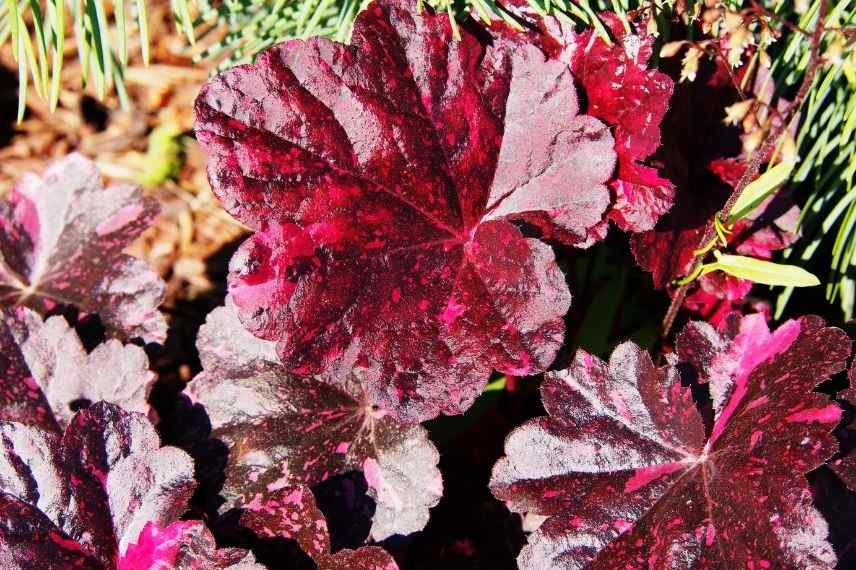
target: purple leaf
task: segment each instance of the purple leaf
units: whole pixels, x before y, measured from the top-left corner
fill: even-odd
[[[707,439],[701,418],[674,365],[656,368],[647,354],[630,342],[616,347],[608,364],[580,350],[570,369],[548,374],[541,393],[548,415],[531,421],[511,433],[506,442],[506,456],[495,465],[490,488],[516,512],[531,512],[549,517],[529,539],[518,560],[521,568],[544,570],[551,568],[704,568],[711,567],[770,568],[774,567],[833,568],[836,557],[826,539],[827,524],[812,504],[812,496],[804,474],[824,463],[837,447],[831,432],[842,412],[829,398],[811,390],[826,377],[843,369],[851,344],[843,330],[825,327],[816,316],[787,322],[771,334],[762,319],[752,316],[739,323],[738,331],[760,335],[745,348],[762,351],[764,358],[735,357],[742,340],[709,342],[712,334],[693,353],[696,362],[716,362],[720,357],[733,363],[725,374],[715,375],[710,368],[701,371],[719,396],[713,424]]]
[[[293,539],[300,545],[301,549],[315,561],[319,570],[339,570],[346,568],[353,570],[398,570],[398,566],[390,555],[381,548],[369,546],[353,550],[345,549],[332,554],[330,550],[330,538],[325,518],[317,507],[314,497],[307,486],[287,486],[279,489],[263,498],[258,497],[252,503],[245,505],[240,518],[241,524],[261,537],[270,538],[279,537]]]
[[[469,408],[493,369],[519,376],[543,371],[552,361],[564,337],[563,317],[570,305],[570,294],[549,246],[524,236],[512,222],[534,221],[583,243],[610,203],[607,182],[616,164],[612,135],[603,123],[578,113],[579,102],[568,65],[519,40],[477,36],[467,27],[454,42],[447,14],[417,13],[415,0],[377,0],[356,18],[350,47],[319,38],[287,42],[262,53],[254,65],[231,68],[205,85],[196,103],[196,133],[209,155],[208,173],[213,189],[229,211],[258,231],[231,260],[230,288],[242,322],[257,336],[274,341],[285,368],[305,376],[358,366],[366,371],[362,381],[383,406],[405,420],[416,421]]]
[[[135,541],[148,522],[163,527],[176,520],[184,511],[195,486],[192,459],[178,448],[161,447],[155,430],[143,415],[126,412],[111,404],[100,402],[74,416],[63,435],[15,422],[0,422],[0,494],[3,498],[0,544],[0,557],[20,567],[53,568],[54,555],[87,562],[85,567],[114,567],[131,542]],[[35,540],[46,540],[46,548],[33,547]]]
[[[60,433],[73,417],[73,406],[103,400],[119,406],[128,411],[148,414],[149,408],[146,398],[156,376],[148,368],[148,360],[142,348],[132,345],[124,345],[116,339],[108,340],[87,354],[78,336],[62,317],[51,317],[44,321],[38,314],[24,307],[0,309],[0,420],[16,421]]]
[[[442,493],[442,478],[437,466],[439,456],[423,427],[403,424],[376,403],[350,373],[324,379],[294,377],[280,364],[275,354],[274,343],[256,338],[241,326],[229,300],[226,306],[213,311],[200,331],[197,346],[205,370],[189,384],[188,393],[195,400],[204,405],[212,426],[212,436],[225,442],[230,450],[223,492],[227,508],[253,502],[279,487],[296,484],[314,485],[330,477],[352,471],[363,471],[369,486],[369,494],[377,503],[370,535],[379,541],[394,534],[407,534],[423,529],[428,520],[429,509],[437,504]]]
[[[162,342],[166,335],[166,323],[158,308],[165,296],[165,283],[141,261],[121,252],[150,225],[159,209],[156,199],[144,198],[138,188],[123,185],[103,188],[96,165],[79,154],[72,154],[50,166],[42,177],[32,174],[24,175],[13,189],[7,201],[0,202],[0,304],[24,304],[41,311],[49,310],[58,304],[73,305],[84,312],[97,313],[105,325],[125,338],[139,337],[148,342]]]

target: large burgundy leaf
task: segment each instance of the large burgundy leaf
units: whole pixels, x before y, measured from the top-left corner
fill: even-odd
[[[242,327],[230,302],[211,313],[200,331],[197,343],[204,371],[189,384],[188,394],[204,406],[211,422],[212,436],[225,442],[230,450],[223,492],[227,508],[253,502],[271,490],[287,484],[314,485],[330,477],[352,471],[363,471],[369,486],[369,494],[377,503],[370,535],[379,541],[395,534],[407,534],[423,529],[428,520],[430,507],[436,505],[442,494],[442,478],[437,466],[439,455],[422,426],[403,424],[374,402],[355,379],[344,373],[333,384],[310,378],[301,379],[290,374],[277,360],[274,343],[256,338]]]
[[[39,310],[49,310],[57,304],[71,304],[86,312],[97,313],[107,327],[127,338],[139,337],[148,342],[162,342],[166,335],[166,322],[157,308],[164,299],[165,285],[143,262],[122,252],[151,222],[158,212],[157,200],[143,197],[139,188],[124,185],[103,188],[96,165],[79,154],[72,154],[50,166],[42,177],[32,174],[23,176],[13,189],[7,201],[0,202],[0,305],[24,304]]]
[[[61,560],[73,561],[87,568],[114,568],[130,543],[135,541],[148,522],[166,527],[183,513],[194,487],[192,459],[178,448],[161,447],[155,430],[143,415],[126,412],[111,404],[100,402],[74,416],[63,435],[16,422],[0,422],[0,558],[13,567],[34,568],[53,568]]]
[[[329,533],[326,520],[317,506],[313,495],[309,488],[304,486],[286,486],[245,506],[240,517],[241,524],[263,538],[287,538],[295,540],[304,552],[316,562],[318,570],[339,570],[346,568],[353,570],[398,570],[398,566],[390,555],[380,547],[366,546],[355,550],[345,549],[332,554]]]
[[[510,221],[533,221],[582,242],[610,204],[606,183],[616,163],[612,135],[603,123],[578,113],[578,99],[569,67],[531,44],[478,34],[466,26],[454,42],[447,14],[416,13],[416,0],[378,0],[356,18],[350,47],[319,38],[286,42],[260,55],[255,65],[233,68],[204,85],[196,104],[196,133],[208,154],[211,185],[230,212],[258,230],[232,259],[230,285],[242,322],[256,335],[276,342],[284,367],[301,374],[319,373],[355,362],[364,370],[367,389],[402,418],[420,420],[466,409],[483,387],[491,369],[519,375],[540,372],[550,364],[563,340],[563,319],[571,296],[549,246],[527,237]]]
[[[148,414],[149,410],[146,398],[156,376],[148,368],[148,360],[142,348],[132,345],[124,345],[116,339],[108,340],[87,354],[78,336],[62,317],[50,317],[45,321],[36,313],[23,307],[0,310],[0,420],[15,421],[36,426],[46,430],[60,432],[68,424],[77,408],[102,400],[121,406],[124,410]]]
[[[767,568],[772,567],[833,568],[836,557],[826,539],[827,525],[815,507],[804,474],[825,462],[837,448],[831,432],[842,411],[825,396],[811,390],[830,375],[843,369],[851,345],[844,331],[826,327],[816,316],[789,321],[770,334],[762,318],[745,317],[733,342],[710,337],[692,352],[693,362],[709,363],[699,372],[710,379],[715,405],[715,418],[707,439],[702,419],[675,366],[655,367],[647,353],[628,342],[614,350],[608,364],[580,350],[570,369],[549,374],[541,393],[548,416],[534,419],[511,433],[506,442],[506,456],[495,465],[491,483],[492,491],[516,512],[531,512],[549,517],[531,536],[519,559],[521,568],[544,570],[551,568]],[[714,363],[721,358],[731,363],[721,369]]]

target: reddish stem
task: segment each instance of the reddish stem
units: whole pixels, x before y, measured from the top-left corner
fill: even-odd
[[[817,71],[821,64],[821,41],[824,30],[824,23],[828,8],[828,2],[821,2],[818,19],[812,37],[812,47],[806,73],[791,106],[788,119],[773,127],[761,147],[754,152],[743,175],[738,182],[729,198],[719,213],[721,221],[726,222],[729,212],[749,183],[756,179],[763,164],[770,159],[775,148],[783,134],[787,131],[797,112],[801,107],[813,83]],[[662,337],[666,338],[671,330],[691,284],[681,286],[676,290],[662,324]],[[713,218],[706,226],[698,245],[699,250],[713,239],[715,232]],[[704,262],[703,256],[698,256],[695,260],[688,274]]]

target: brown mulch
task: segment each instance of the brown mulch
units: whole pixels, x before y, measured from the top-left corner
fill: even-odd
[[[143,64],[138,40],[132,33],[128,47],[129,60],[125,79],[131,106],[123,111],[116,93],[112,91],[101,102],[95,97],[92,85],[81,88],[81,69],[72,33],[68,37],[59,106],[52,114],[46,100],[39,98],[30,85],[26,117],[22,123],[15,124],[17,92],[17,66],[7,43],[0,52],[0,100],[3,109],[0,130],[0,194],[4,194],[25,171],[41,172],[52,160],[74,151],[84,154],[97,162],[106,181],[139,183],[147,164],[148,135],[157,126],[173,126],[184,133],[184,160],[178,177],[146,190],[162,203],[162,213],[156,222],[131,249],[131,253],[144,259],[167,280],[168,294],[164,308],[168,312],[178,304],[209,292],[213,287],[205,264],[209,257],[244,234],[246,230],[222,209],[212,194],[205,175],[205,158],[192,135],[192,108],[197,92],[210,73],[212,63],[192,63],[193,50],[176,31],[171,19],[169,1],[149,2],[151,43],[149,67]]]

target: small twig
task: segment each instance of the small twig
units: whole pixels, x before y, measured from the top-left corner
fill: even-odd
[[[715,56],[723,60],[724,66],[735,89],[741,101],[746,100],[746,96],[732,69],[732,67],[727,57],[722,51],[721,47],[718,42],[714,44],[713,52]]]
[[[751,1],[752,6],[748,11],[754,14],[756,18],[760,18],[762,16],[781,24],[794,32],[799,33],[809,38],[813,37],[813,33],[806,30],[775,13],[771,12],[765,7],[759,4],[756,0]]]
[[[720,220],[725,222],[731,209],[747,186],[757,178],[761,167],[771,156],[782,135],[786,133],[797,112],[801,107],[811,88],[817,71],[821,64],[821,42],[825,29],[823,24],[828,10],[828,2],[821,1],[817,23],[812,38],[812,46],[806,73],[788,114],[788,120],[782,122],[771,130],[762,146],[754,152],[743,175],[738,182],[729,198],[719,213]],[[676,290],[662,324],[661,334],[663,338],[668,336],[688,291],[690,284],[685,284]],[[713,218],[708,223],[699,242],[698,250],[713,239],[715,229]],[[702,255],[695,258],[689,274],[703,262]]]
[[[781,24],[794,32],[799,33],[809,38],[812,38],[817,29],[813,32],[808,31],[793,23],[780,15],[770,11],[766,8],[758,3],[757,0],[752,0],[752,6],[748,11],[752,13],[757,17],[763,16],[768,18]],[[833,26],[822,28],[822,32],[840,32],[846,35],[853,33],[854,26]]]

